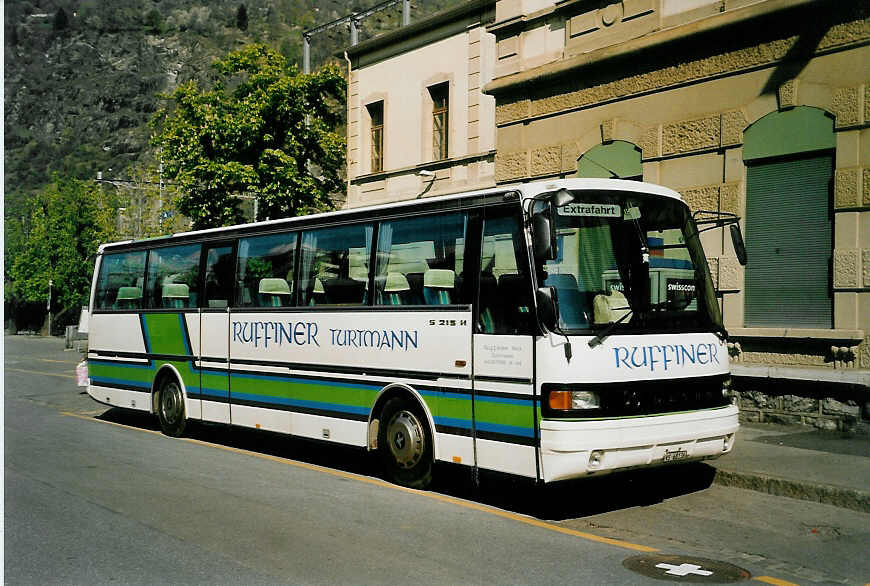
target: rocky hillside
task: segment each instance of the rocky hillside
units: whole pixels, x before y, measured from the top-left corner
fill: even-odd
[[[100,170],[107,177],[125,178],[136,168],[154,164],[156,157],[148,143],[148,121],[160,103],[156,95],[190,79],[207,82],[213,60],[248,42],[262,42],[279,49],[292,62],[301,62],[301,31],[378,3],[372,0],[341,1],[337,0],[7,0],[5,7],[5,193],[7,212],[57,173],[85,179],[95,177]],[[331,34],[318,35],[311,48],[315,63],[339,52],[350,40],[345,30],[335,28]],[[398,25],[401,5],[363,23],[363,38]],[[417,19],[454,4],[461,0],[416,0],[412,18]]]

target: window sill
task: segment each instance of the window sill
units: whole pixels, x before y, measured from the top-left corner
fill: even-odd
[[[798,328],[728,328],[729,336],[741,338],[778,338],[841,341],[845,340],[859,342],[863,340],[865,335],[864,330],[828,329]]]
[[[369,173],[356,176],[349,181],[353,185],[358,185],[368,182],[387,179],[394,176],[416,173],[422,170],[436,171],[440,169],[457,165],[467,164],[494,157],[496,152],[495,149],[474,154],[455,157],[441,160],[425,162],[420,164],[373,173]]]

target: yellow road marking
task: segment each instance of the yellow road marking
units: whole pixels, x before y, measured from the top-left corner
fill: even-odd
[[[752,578],[755,579],[754,580],[774,585],[775,586],[800,586],[795,583],[780,579],[768,576],[756,576]]]
[[[66,411],[61,411],[62,415],[68,416],[85,420],[98,422],[127,429],[135,430],[156,435],[163,435],[161,432],[153,430],[144,429],[140,427],[131,426],[110,421],[98,419],[92,416]]]
[[[77,377],[72,374],[54,373],[39,371],[25,370],[27,369],[10,368],[8,367],[4,370],[18,372],[30,374],[52,376],[67,378],[75,379]]]
[[[284,464],[299,468],[323,473],[336,477],[354,480],[364,483],[412,494],[497,516],[544,529],[592,541],[641,552],[655,552],[660,550],[655,548],[575,530],[507,511],[453,497],[403,487],[378,479],[298,461],[190,438],[180,438],[182,441]],[[64,415],[86,420],[109,424],[118,427],[160,435],[160,432],[98,419],[75,413],[63,411]]]

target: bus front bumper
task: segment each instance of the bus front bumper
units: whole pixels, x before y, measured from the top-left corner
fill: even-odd
[[[642,417],[593,421],[544,419],[540,422],[542,471],[545,482],[602,474],[634,468],[713,459],[731,451],[738,426],[738,408],[732,405],[703,411]]]

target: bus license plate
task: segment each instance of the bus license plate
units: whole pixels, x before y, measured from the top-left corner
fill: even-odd
[[[663,458],[663,463],[672,462],[681,460],[687,458],[688,454],[687,450],[679,449],[673,450],[665,450]]]

